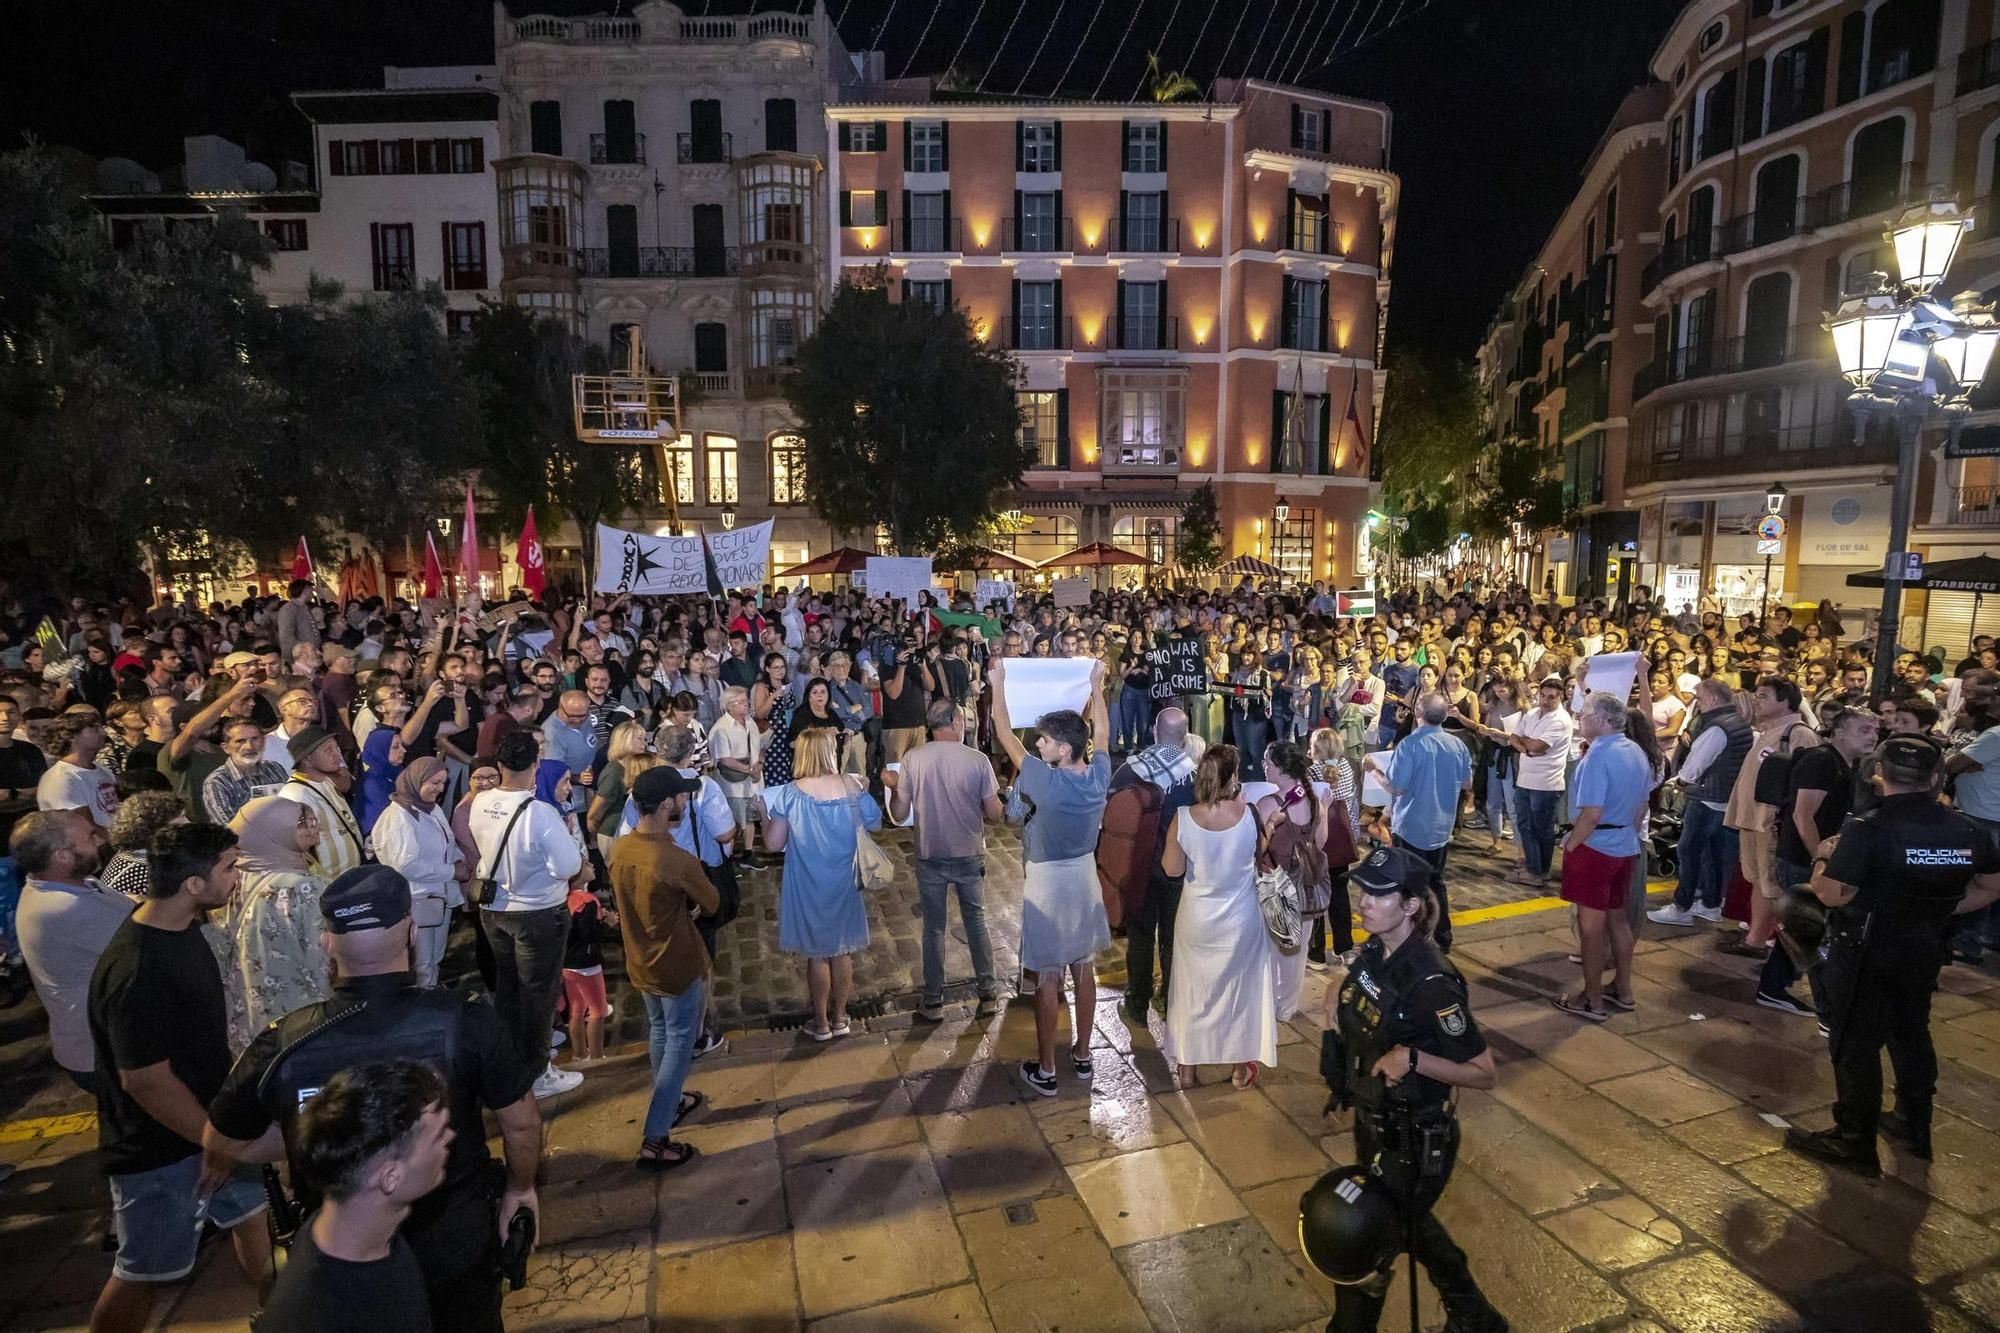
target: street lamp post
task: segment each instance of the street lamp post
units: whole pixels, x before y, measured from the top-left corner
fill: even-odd
[[[1772,542],[1766,539],[1759,620],[1759,629],[1761,633],[1767,628],[1770,599],[1770,583],[1772,556],[1770,549]],[[1789,497],[1787,490],[1781,482],[1773,482],[1765,494],[1766,516],[1778,516],[1782,521],[1782,511]]]
[[[1270,548],[1273,565],[1281,565],[1284,531],[1289,518],[1290,510],[1289,503],[1280,495],[1274,502],[1272,512],[1272,536]]]
[[[1947,195],[1907,209],[1887,232],[1902,278],[1892,286],[1886,274],[1871,274],[1867,289],[1844,302],[1828,322],[1841,372],[1853,387],[1848,403],[1854,415],[1857,445],[1865,444],[1871,417],[1886,413],[1898,434],[1898,458],[1893,482],[1890,545],[1874,663],[1873,689],[1886,694],[1891,683],[1922,430],[1934,413],[1945,418],[1954,437],[1962,425],[1971,393],[1983,379],[2000,338],[1991,307],[1979,305],[1977,293],[1963,293],[1948,307],[1934,296],[1972,219]]]

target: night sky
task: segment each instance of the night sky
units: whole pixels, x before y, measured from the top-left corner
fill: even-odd
[[[1142,81],[1149,51],[1206,87],[1217,73],[1289,71],[1300,84],[1381,100],[1395,112],[1392,164],[1405,186],[1390,315],[1390,345],[1469,357],[1493,311],[1567,202],[1590,150],[1679,7],[1679,0],[1053,0],[828,0],[850,49],[867,48],[879,30],[889,72],[937,73],[953,66],[987,91],[1129,97]],[[12,148],[26,135],[100,156],[130,156],[156,170],[178,162],[182,134],[215,133],[243,142],[258,161],[305,156],[306,126],[286,99],[293,90],[380,85],[380,66],[491,62],[492,6],[478,0],[103,0],[42,10],[38,22],[13,24],[0,63],[0,143]],[[594,13],[617,7],[613,0],[514,0],[513,12]],[[741,12],[751,5],[710,0],[712,13]]]

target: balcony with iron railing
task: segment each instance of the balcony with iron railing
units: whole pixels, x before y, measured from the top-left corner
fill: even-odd
[[[1180,442],[1124,442],[1113,439],[1100,451],[1099,466],[1102,474],[1108,476],[1174,474],[1180,470],[1183,450]]]
[[[962,253],[962,220],[956,217],[892,219],[890,223],[890,249],[892,253],[939,254]]]
[[[1960,55],[1957,68],[1956,95],[1962,97],[2000,84],[2000,39],[1966,50]]]
[[[691,131],[683,131],[676,134],[676,159],[679,164],[719,164],[733,161],[733,135],[727,131],[716,134],[697,134]]]
[[[645,134],[637,133],[630,136],[610,136],[604,133],[594,133],[589,136],[589,159],[592,165],[644,165],[646,160]]]
[[[1797,198],[1791,207],[1767,207],[1738,215],[1717,226],[1695,230],[1664,245],[1642,272],[1642,291],[1651,292],[1670,276],[1695,266],[1900,208],[1929,198],[1929,187],[1914,181],[1913,165],[1905,163],[1897,180],[1849,180]]]
[[[513,36],[516,41],[553,41],[578,44],[593,43],[633,43],[639,40],[641,33],[639,19],[631,17],[607,17],[565,18],[547,15],[530,15],[513,20]]]
[[[2000,485],[1955,486],[1949,489],[1949,502],[1934,521],[1946,526],[1979,527],[2000,527]]]
[[[725,43],[780,39],[805,42],[812,40],[812,18],[798,13],[761,13],[742,16],[685,16],[672,31],[680,43]],[[636,44],[644,35],[640,18],[603,16],[572,18],[530,14],[513,20],[514,41],[552,41],[570,44]]]
[[[1177,316],[1162,316],[1153,319],[1115,321],[1110,333],[1115,350],[1137,352],[1176,351],[1180,349],[1179,320]]]
[[[739,274],[740,252],[737,247],[679,246],[637,246],[633,247],[585,248],[578,252],[578,267],[583,276],[591,278],[730,277]]]
[[[998,323],[999,346],[1016,351],[1061,351],[1073,348],[1073,318],[1065,316],[1058,319],[1050,317],[1002,318]]]
[[[1891,431],[1872,431],[1866,443],[1855,443],[1851,417],[1842,412],[1817,422],[1793,427],[1746,430],[1724,434],[1719,433],[1646,447],[1635,443],[1628,454],[1625,485],[1632,487],[1653,483],[1762,473],[1879,465],[1894,467],[1899,447]]]
[[[1178,217],[1166,218],[1133,218],[1114,221],[1103,241],[1112,254],[1176,254],[1180,252],[1181,221]]]
[[[1043,217],[1009,217],[1002,220],[1001,247],[1003,253],[1073,253],[1074,222],[1067,215]]]
[[[1816,321],[1781,329],[1754,330],[1720,343],[1704,342],[1678,348],[1639,370],[1634,377],[1632,394],[1635,403],[1659,388],[1698,379],[1764,369],[1833,355],[1829,335]]]

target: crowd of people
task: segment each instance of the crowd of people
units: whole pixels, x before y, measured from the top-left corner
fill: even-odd
[[[718,598],[514,600],[481,616],[391,599],[331,605],[306,584],[233,603],[10,605],[0,620],[0,941],[40,994],[56,1065],[97,1102],[120,1247],[98,1326],[142,1327],[155,1285],[185,1275],[202,1219],[231,1232],[247,1274],[268,1266],[255,1166],[289,1161],[292,1190],[321,1209],[294,1242],[303,1283],[366,1248],[389,1294],[422,1280],[435,1327],[498,1327],[497,1253],[516,1217],[533,1212],[541,1101],[575,1089],[604,1050],[611,967],[646,1012],[654,1089],[634,1161],[650,1172],[684,1167],[697,1152],[672,1132],[703,1104],[685,1085],[693,1061],[725,1047],[709,980],[753,871],[775,870],[778,944],[803,969],[811,1042],[849,1035],[854,956],[870,946],[867,889],[889,873],[873,833],[908,824],[923,925],[920,1021],[945,1018],[948,905],[957,900],[981,1019],[1009,1002],[984,910],[987,825],[1022,824],[1020,958],[1039,1044],[1018,1078],[1036,1096],[1090,1076],[1097,965],[1123,934],[1126,1020],[1163,1016],[1164,1045],[1186,1085],[1223,1066],[1238,1089],[1256,1085],[1311,971],[1355,968],[1354,917],[1423,939],[1424,983],[1452,984],[1451,858],[1477,855],[1525,891],[1551,886],[1573,907],[1578,981],[1552,1002],[1584,1023],[1634,1008],[1632,945],[1642,931],[1718,927],[1719,948],[1757,965],[1759,1003],[1820,1021],[1842,1071],[1842,1123],[1799,1149],[1864,1167],[1876,1156],[1864,1067],[1885,1043],[1898,1053],[1898,1132],[1927,1150],[1930,1086],[1910,1019],[1928,926],[1966,963],[2000,943],[1982,881],[2000,825],[2000,657],[1987,637],[1952,664],[1898,647],[1893,689],[1871,692],[1872,639],[1847,639],[1837,608],[1737,617],[1661,604],[1643,587],[1618,604],[1552,605],[1517,587],[1451,580],[1396,590],[1370,618],[1342,618],[1327,587],[1101,590],[1084,606],[924,597],[918,607],[802,587]],[[1860,870],[1886,843],[1841,832],[1873,809],[1947,819],[1969,852],[1918,924],[1886,929],[1907,963],[1878,1007],[1880,959],[1838,961],[1843,905],[1879,892]],[[1089,659],[1081,706],[1020,718],[1009,710],[1010,660]],[[1442,1032],[1432,1091],[1492,1077],[1463,1002]],[[1206,689],[1167,681],[1164,651],[1206,664]],[[412,1059],[362,1086],[335,1076],[364,1060]],[[397,1128],[369,1152],[324,1146],[384,1123]],[[480,1108],[502,1117],[505,1165],[489,1160]],[[1672,901],[1646,911],[1649,872],[1676,876]],[[1815,940],[1802,898],[1823,900],[1827,944]]]

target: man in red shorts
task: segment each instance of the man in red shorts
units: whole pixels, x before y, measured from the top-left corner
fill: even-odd
[[[1652,774],[1643,750],[1624,735],[1626,704],[1608,692],[1588,694],[1578,715],[1578,730],[1588,746],[1571,782],[1574,823],[1562,844],[1561,897],[1576,906],[1583,974],[1580,993],[1555,997],[1555,1006],[1588,1021],[1603,1022],[1609,1017],[1607,1005],[1626,1010],[1632,1009],[1631,970],[1634,936],[1624,908],[1635,857],[1641,854],[1640,823],[1652,787]],[[1602,982],[1607,936],[1616,971],[1613,990],[1605,995]]]

